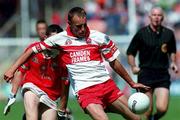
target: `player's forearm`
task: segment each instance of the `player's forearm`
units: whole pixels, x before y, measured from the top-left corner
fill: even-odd
[[[19,90],[20,82],[22,81],[24,74],[22,72],[18,71],[15,73],[15,75],[12,81],[12,87],[11,91],[13,94],[17,94],[18,88]]]
[[[62,85],[61,89],[62,88],[61,94],[60,105],[60,110],[61,110],[65,111],[67,107],[68,100],[69,94],[69,85],[70,84],[66,85],[63,79],[61,86]]]
[[[131,67],[135,67],[136,65],[135,61],[135,57],[132,55],[128,55],[128,63]]]
[[[9,70],[13,73],[15,73],[16,70],[24,63],[25,63],[26,60],[30,57],[33,52],[33,51],[30,47],[27,51],[22,54],[12,66]]]
[[[118,73],[128,84],[132,87],[135,83],[131,78],[130,76],[125,69],[120,63],[118,60],[114,60],[113,62],[110,62],[110,65],[116,73]]]
[[[60,108],[59,109],[63,111],[66,111],[67,105],[67,103],[68,99],[67,99],[63,97],[62,97],[60,101]]]

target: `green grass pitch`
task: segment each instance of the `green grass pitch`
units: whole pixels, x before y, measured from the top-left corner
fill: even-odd
[[[3,107],[4,107],[6,102],[2,101],[0,101],[0,120],[21,120],[24,109],[23,107],[23,103],[21,102],[16,102],[11,109],[11,112],[6,116],[3,115]],[[164,118],[160,119],[163,120],[176,120],[180,118],[180,97],[171,97],[170,99],[170,103],[168,111]],[[69,106],[72,111],[74,116],[74,120],[91,120],[91,119],[88,115],[84,114],[83,110],[80,108],[76,100],[72,99],[74,100],[69,100],[68,106]],[[120,116],[122,115],[113,114],[108,114],[110,120],[122,120],[124,119]]]

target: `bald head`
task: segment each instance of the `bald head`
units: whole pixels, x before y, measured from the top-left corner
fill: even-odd
[[[164,13],[162,8],[160,7],[154,7],[150,10],[149,15],[150,17],[153,13],[157,13],[157,12],[161,14],[163,17],[164,15]]]

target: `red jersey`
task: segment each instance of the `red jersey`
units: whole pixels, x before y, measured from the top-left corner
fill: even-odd
[[[38,53],[31,56],[27,62],[18,69],[22,72],[26,72],[24,79],[22,82],[22,86],[25,83],[30,82],[36,85],[37,86],[46,93],[52,100],[56,100],[59,96],[60,98],[61,86],[60,73],[61,73],[59,64],[58,63],[58,57],[53,58],[49,57],[44,57],[46,56],[42,53]],[[26,49],[33,47],[33,46],[37,45],[37,43],[33,43]]]

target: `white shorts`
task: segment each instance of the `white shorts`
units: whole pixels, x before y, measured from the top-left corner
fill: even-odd
[[[42,103],[55,110],[57,110],[57,103],[48,97],[48,95],[42,90],[38,87],[32,83],[25,83],[22,87],[21,92],[23,97],[24,95],[24,93],[28,90],[30,90],[31,91],[39,97],[39,101]]]

